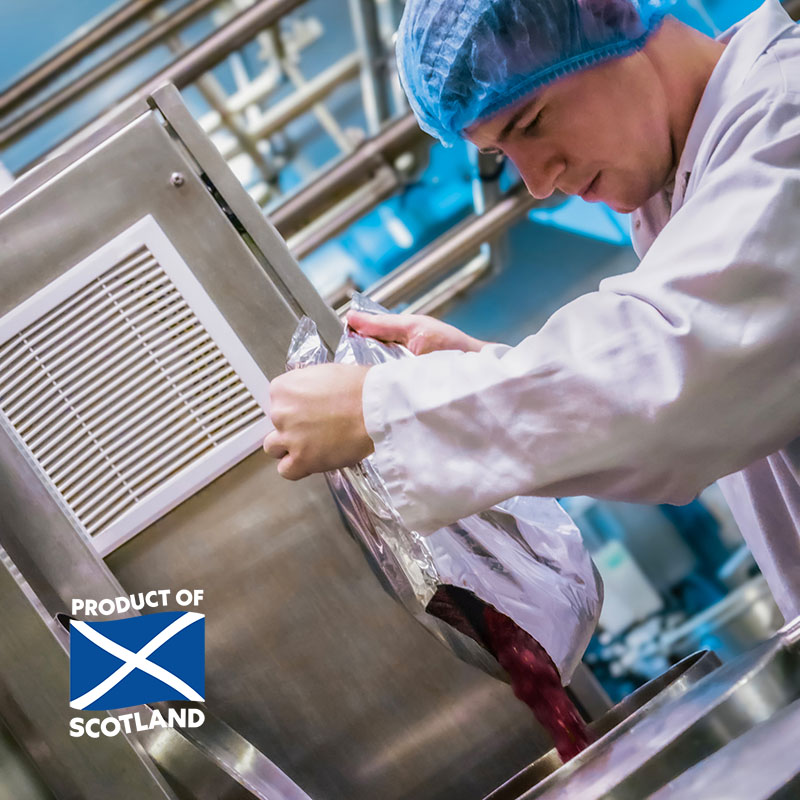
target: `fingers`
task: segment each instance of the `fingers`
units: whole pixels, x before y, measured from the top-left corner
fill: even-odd
[[[302,479],[312,474],[298,463],[298,459],[290,453],[286,446],[281,439],[281,434],[277,431],[273,431],[264,439],[263,448],[267,455],[278,461],[277,468],[278,473],[284,478],[293,481]]]
[[[308,477],[311,473],[306,470],[296,462],[292,455],[286,455],[278,462],[277,469],[280,476],[288,480],[296,481]]]
[[[360,334],[386,341],[405,344],[412,330],[416,323],[413,317],[409,315],[383,314],[375,314],[352,311],[348,313],[347,320],[348,325]]]
[[[276,459],[280,459],[287,455],[288,450],[282,442],[279,434],[277,430],[273,430],[265,439],[263,444],[263,448],[267,455]]]

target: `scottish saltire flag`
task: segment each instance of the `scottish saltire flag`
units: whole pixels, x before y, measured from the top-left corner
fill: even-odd
[[[70,707],[82,710],[108,710],[167,700],[183,700],[200,701],[204,700],[204,614],[177,611],[157,613],[123,619],[99,622],[70,621]]]

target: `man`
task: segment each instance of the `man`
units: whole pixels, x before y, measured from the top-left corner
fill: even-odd
[[[642,261],[634,272],[612,278],[555,313],[540,331],[513,348],[482,343],[429,318],[352,318],[352,325],[366,334],[404,342],[425,356],[371,368],[327,364],[274,380],[271,413],[276,429],[264,443],[287,479],[354,462],[371,452],[407,525],[425,533],[514,494],[585,495],[635,502],[684,503],[717,478],[786,619],[800,614],[800,166],[800,31],[776,0],[770,0],[716,42],[669,18],[657,4],[634,7],[621,0],[410,0],[401,28],[398,64],[410,101],[423,127],[446,142],[461,134],[482,148],[501,149],[515,163],[532,194],[544,198],[556,189],[632,212],[634,245]]]

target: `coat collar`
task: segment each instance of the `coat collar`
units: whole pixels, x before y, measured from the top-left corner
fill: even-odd
[[[729,98],[739,90],[756,61],[773,42],[796,24],[789,16],[778,0],[766,0],[759,8],[717,37],[717,41],[724,42],[726,46],[709,80],[691,125],[676,172],[675,187],[672,199],[672,215],[682,205],[690,174],[702,142],[712,122]]]

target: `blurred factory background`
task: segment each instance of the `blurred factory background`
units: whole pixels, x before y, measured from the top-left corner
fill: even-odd
[[[438,315],[479,338],[514,343],[537,329],[558,306],[595,287],[603,277],[635,268],[625,216],[573,197],[536,202],[523,191],[511,167],[464,144],[446,149],[419,132],[407,108],[393,68],[393,35],[404,4],[399,0],[88,0],[74,4],[32,0],[0,4],[0,190],[9,188],[18,177],[98,130],[115,115],[139,115],[144,99],[167,80],[176,85],[196,121],[209,136],[240,182],[281,234],[322,298],[340,312],[353,290],[364,291],[388,307]],[[725,661],[765,638],[783,623],[718,491],[713,485],[687,507],[643,506],[569,497],[562,502],[579,525],[604,580],[606,596],[601,625],[584,659],[611,698],[618,700],[695,649],[712,648]],[[754,9],[760,0],[679,0],[675,15],[706,33],[715,35]],[[135,586],[138,561],[159,572],[157,553],[134,540],[108,556],[108,564],[126,588]],[[306,777],[319,754],[311,746],[300,757],[287,749],[278,759]],[[10,759],[0,762],[9,786],[22,785],[21,765]],[[359,769],[366,784],[385,768],[377,758]],[[228,490],[246,495],[256,491],[256,469],[250,465],[246,485]],[[245,714],[234,725],[254,742],[259,735]],[[331,520],[330,511],[315,507],[318,525]],[[345,778],[331,797],[349,796]],[[263,702],[253,693],[237,701]],[[278,719],[288,708],[269,711]]]

